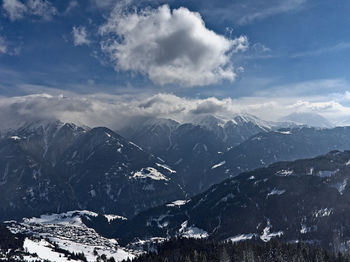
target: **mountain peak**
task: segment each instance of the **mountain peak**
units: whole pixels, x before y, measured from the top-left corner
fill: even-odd
[[[286,116],[281,119],[283,121],[288,121],[293,122],[300,125],[304,125],[321,128],[330,128],[334,127],[334,125],[324,117],[316,113],[308,112],[296,112]]]
[[[201,115],[195,118],[192,122],[194,124],[209,128],[210,129],[216,128],[219,126],[223,127],[223,126],[226,122],[225,120],[213,115],[207,114],[203,115]]]

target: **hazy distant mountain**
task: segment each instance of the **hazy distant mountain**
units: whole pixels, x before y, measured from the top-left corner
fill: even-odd
[[[280,162],[263,169],[258,169],[227,180],[194,197],[189,201],[179,201],[149,210],[138,215],[131,220],[121,223],[117,222],[111,225],[114,231],[114,236],[120,237],[127,242],[136,237],[142,238],[155,236],[160,237],[179,236],[208,237],[212,239],[239,241],[256,238],[266,241],[275,238],[279,238],[285,241],[304,241],[310,243],[318,243],[326,247],[341,251],[349,248],[350,232],[350,190],[348,186],[350,170],[350,151],[342,152],[334,151],[326,155],[311,159],[301,160],[293,162]]]
[[[161,204],[168,200],[175,199],[185,195],[175,181],[177,174],[164,163],[134,144],[106,128],[83,129],[72,124],[65,124],[58,122],[53,122],[48,124],[27,125],[17,130],[12,131],[0,140],[0,219],[36,215],[48,212],[55,212],[76,209],[89,209],[95,211],[114,213],[131,216],[142,210]]]
[[[307,127],[300,127],[302,128],[282,129],[275,131],[260,133],[254,136],[237,146],[232,148],[220,156],[215,166],[213,166],[211,176],[223,178],[236,175],[242,172],[249,171],[260,167],[264,167],[278,161],[293,160],[312,157],[323,154],[333,150],[345,150],[350,149],[350,127],[339,127],[331,129],[322,129]]]
[[[281,121],[288,121],[293,122],[297,124],[306,125],[311,127],[330,128],[335,126],[332,123],[322,116],[315,113],[306,112],[302,113],[293,113],[282,118]]]

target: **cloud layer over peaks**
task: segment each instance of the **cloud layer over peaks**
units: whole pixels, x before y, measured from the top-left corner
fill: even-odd
[[[147,9],[137,12],[122,12],[118,9],[112,12],[106,23],[100,27],[100,34],[104,37],[101,44],[104,52],[108,54],[113,62],[116,70],[131,71],[147,76],[150,80],[159,85],[176,84],[188,87],[214,84],[224,80],[234,81],[236,75],[232,62],[232,55],[239,51],[245,51],[248,47],[248,39],[244,35],[234,39],[229,39],[208,29],[199,13],[193,12],[183,7],[172,10],[166,4],[156,9]]]
[[[249,113],[262,119],[276,121],[295,112],[300,113],[319,114],[332,122],[332,124],[349,125],[350,121],[350,107],[342,104],[350,100],[350,96],[347,92],[338,96],[333,96],[330,101],[328,97],[292,98],[250,97],[235,99],[228,98],[220,99],[212,97],[202,99],[180,97],[172,94],[162,93],[151,95],[107,95],[103,94],[81,95],[68,94],[69,96],[62,95],[36,94],[18,97],[0,97],[0,130],[17,127],[28,122],[57,119],[66,122],[71,122],[92,127],[99,126],[105,126],[117,130],[122,128],[131,123],[150,118],[170,118],[183,123],[193,121],[202,115],[210,115],[229,120],[237,113]]]

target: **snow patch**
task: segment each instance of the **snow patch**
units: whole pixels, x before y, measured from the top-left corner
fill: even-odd
[[[346,177],[343,182],[337,183],[330,186],[336,188],[341,195],[343,195],[343,194],[345,190],[347,185],[348,180]]]
[[[171,169],[170,167],[164,164],[162,164],[156,163],[156,165],[163,168],[171,173],[176,173],[176,171]]]
[[[27,224],[42,224],[46,225],[51,224],[63,225],[80,226],[85,226],[82,222],[81,217],[86,216],[90,216],[94,217],[98,216],[98,214],[94,212],[85,210],[75,210],[73,211],[69,211],[64,213],[56,214],[47,214],[41,215],[39,218],[35,217],[29,218],[25,218],[24,217],[23,222]]]
[[[89,191],[90,194],[92,198],[96,197],[96,191],[93,189]]]
[[[331,208],[326,208],[318,210],[314,213],[315,217],[321,217],[330,216],[333,211],[333,209]]]
[[[109,222],[111,222],[113,220],[127,220],[127,218],[122,216],[110,214],[105,214],[107,215],[104,215],[108,221]]]
[[[261,240],[265,242],[267,242],[271,240],[271,239],[275,237],[279,237],[283,235],[283,231],[273,232],[271,233],[270,231],[272,226],[271,225],[270,221],[268,219],[267,224],[267,225],[263,230],[262,235],[260,237]]]
[[[291,131],[278,131],[278,133],[286,135],[291,135],[292,134]]]
[[[281,170],[277,172],[276,171],[276,175],[281,176],[288,176],[293,175],[294,171],[292,170]]]
[[[191,200],[177,200],[175,201],[174,201],[166,205],[166,206],[170,207],[174,207],[176,206],[178,207],[184,205],[190,201]]]
[[[317,227],[318,226],[314,225],[310,227],[308,227],[304,224],[301,224],[301,228],[300,232],[301,234],[305,234],[309,232],[316,231],[317,231]]]
[[[268,193],[266,198],[267,198],[272,195],[281,195],[287,191],[283,189],[281,190],[279,190],[275,188],[269,193]]]
[[[202,238],[206,238],[210,235],[207,232],[202,229],[198,228],[194,226],[188,227],[188,221],[184,221],[181,225],[180,230],[179,228],[179,233],[182,237],[189,238],[195,238],[197,239]]]
[[[143,149],[134,143],[133,142],[129,142],[129,144],[130,144],[137,148],[141,151],[143,151]]]
[[[248,234],[242,234],[231,237],[226,240],[228,240],[234,243],[235,242],[243,241],[252,239],[255,235],[256,234],[250,233]]]
[[[227,161],[223,161],[219,163],[214,165],[214,166],[211,167],[211,169],[214,169],[219,167],[227,163],[225,162]]]
[[[148,168],[143,168],[139,171],[134,173],[132,176],[132,178],[137,179],[142,179],[149,178],[153,180],[162,180],[169,181],[169,179],[156,169],[151,167],[146,167]]]

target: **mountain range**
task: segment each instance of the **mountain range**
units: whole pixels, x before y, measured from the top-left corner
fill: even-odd
[[[210,186],[221,181],[226,178],[237,175],[242,172],[261,167],[265,167],[274,162],[284,160],[293,160],[321,155],[333,150],[345,150],[350,148],[350,142],[348,138],[350,134],[350,128],[346,127],[328,128],[321,128],[298,125],[292,122],[272,122],[264,121],[250,115],[235,115],[231,120],[225,121],[214,116],[210,115],[199,117],[191,123],[182,124],[169,119],[151,119],[121,130],[120,133],[146,150],[162,158],[178,172],[181,185],[190,196],[201,192]]]
[[[94,260],[97,256],[88,242],[74,242],[81,234],[81,230],[93,230],[89,237],[108,243],[108,252],[118,257],[119,244],[123,245],[121,257],[134,256],[154,248],[156,244],[172,237],[205,238],[209,240],[238,242],[248,240],[267,242],[276,239],[286,242],[300,242],[317,244],[337,252],[344,252],[350,249],[350,208],[350,191],[348,187],[350,164],[350,127],[321,128],[299,125],[292,122],[268,122],[249,115],[236,115],[230,120],[224,120],[211,115],[206,115],[185,123],[180,123],[170,119],[152,119],[136,122],[117,132],[103,126],[94,128],[56,121],[41,121],[29,123],[15,129],[3,131],[0,137],[0,221],[12,220],[5,225],[14,232],[33,236],[34,240],[25,237],[24,244],[31,247],[48,246],[53,250],[72,250],[75,245],[82,245],[82,249],[88,248],[88,253]],[[69,230],[70,237],[61,236],[58,247],[54,234]],[[109,238],[117,239],[118,247],[113,245]],[[43,242],[39,239],[44,235],[51,237]],[[77,229],[74,224],[78,220]]]
[[[197,119],[195,122],[181,124],[171,119],[152,119],[136,124],[120,131],[124,137],[105,127],[88,128],[58,121],[43,121],[26,124],[20,128],[3,132],[0,141],[0,216],[0,220],[40,215],[47,212],[56,213],[79,209],[85,209],[97,212],[118,214],[128,217],[132,217],[140,212],[177,199],[186,199],[206,190],[211,186],[225,179],[256,168],[265,167],[276,161],[289,160],[316,156],[334,150],[345,150],[350,148],[350,128],[344,127],[325,129],[292,125],[288,123],[270,123],[248,115],[238,115],[226,122],[213,116],[208,115]]]
[[[10,132],[4,137],[0,139],[0,170],[2,170],[0,177],[0,219],[17,218],[27,216],[39,215],[46,212],[59,212],[77,209],[89,209],[105,213],[108,212],[131,216],[152,206],[158,205],[178,197],[184,197],[184,193],[180,186],[175,182],[176,173],[168,167],[159,159],[110,130],[102,127],[98,128],[86,129],[70,124],[64,124],[60,122],[52,122],[42,124],[34,123]]]
[[[176,201],[143,212],[128,221],[115,221],[109,224],[108,230],[100,233],[118,238],[125,243],[138,239],[145,239],[157,237],[169,238],[179,236],[185,237],[206,238],[214,240],[228,240],[235,242],[254,239],[267,242],[274,238],[289,242],[302,242],[317,244],[335,251],[345,251],[349,249],[350,237],[350,189],[348,185],[350,178],[350,151],[333,151],[325,155],[310,159],[275,163],[267,167],[244,173],[213,186],[206,191],[186,201]],[[86,222],[98,230],[103,220],[92,220]]]

